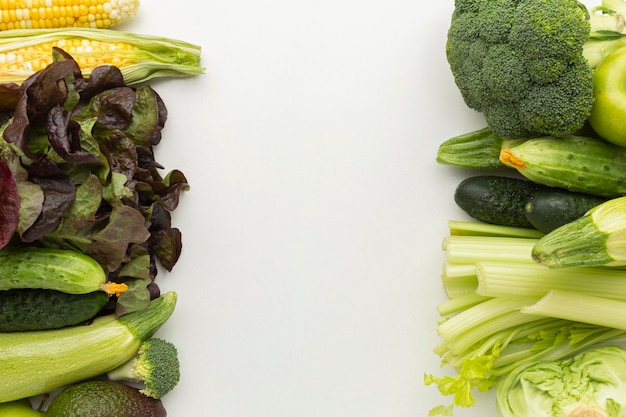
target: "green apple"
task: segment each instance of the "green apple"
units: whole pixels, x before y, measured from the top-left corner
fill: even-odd
[[[610,142],[620,146],[626,146],[626,47],[622,47],[608,55],[596,68],[593,76],[594,94],[595,99],[589,119],[590,125],[599,136]]]

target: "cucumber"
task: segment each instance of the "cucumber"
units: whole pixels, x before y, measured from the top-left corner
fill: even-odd
[[[488,223],[506,226],[533,228],[526,216],[526,205],[532,198],[533,194],[546,187],[524,179],[511,177],[488,175],[480,175],[464,179],[457,187],[454,194],[454,199],[457,205],[470,216],[477,220]]]
[[[503,167],[504,165],[499,159],[499,154],[502,148],[503,140],[500,136],[494,134],[490,128],[487,127],[479,130],[474,131],[450,138],[440,144],[436,157],[436,161],[441,164],[449,165],[466,168],[490,168]]]
[[[572,192],[564,189],[554,188],[550,188],[536,192],[526,206],[526,216],[530,223],[538,230],[544,233],[548,233],[553,230],[565,224],[575,220],[581,217],[590,209],[606,201],[607,198],[581,193]]]
[[[54,329],[75,325],[93,318],[108,303],[108,297],[105,292],[97,291],[85,294],[69,294],[54,290],[36,289],[13,289],[0,291],[0,332],[7,332]]]
[[[437,151],[436,157],[436,161],[441,164],[454,166],[464,168],[500,168],[506,166],[499,158],[501,150],[511,145],[526,140],[524,139],[514,139],[504,138],[493,133],[491,127],[486,127],[480,129],[468,132],[448,139],[441,143]]]
[[[72,294],[83,294],[99,290],[106,281],[107,275],[101,266],[93,259],[77,251],[46,248],[32,246],[6,246],[0,250],[0,290],[24,288],[50,289]]]
[[[603,197],[616,197],[626,194],[626,147],[617,146],[596,137],[576,136],[569,136],[561,138],[550,137],[531,139],[502,150],[499,157],[503,163],[516,169],[522,175],[532,181],[550,186],[563,188],[571,191],[595,195]]]

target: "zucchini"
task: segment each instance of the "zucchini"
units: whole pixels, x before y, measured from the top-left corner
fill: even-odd
[[[626,147],[617,146],[599,138],[588,136],[569,136],[561,138],[551,137],[530,139],[502,150],[500,154],[500,159],[503,163],[516,169],[522,175],[528,179],[548,186],[559,187],[573,191],[605,197],[616,197],[626,194]]]
[[[534,194],[532,200],[528,202],[525,208],[526,212],[526,216],[530,223],[538,230],[544,233],[548,233],[553,230],[565,224],[575,220],[581,217],[589,210],[607,200],[606,198],[582,193],[578,193],[558,188],[548,188],[550,189],[540,190]]]
[[[147,308],[117,317],[111,314],[97,317],[90,324],[71,326],[59,329],[21,332],[0,333],[0,403],[44,394],[74,383],[102,375],[120,366],[135,357],[142,343],[154,335],[173,313],[177,299],[177,292],[170,291],[151,301]]]
[[[84,254],[76,251],[28,246],[6,246],[0,250],[0,290],[6,290],[22,288],[50,289],[72,294],[83,294],[99,290],[106,282],[107,276],[104,270],[95,260]]]
[[[487,223],[509,226],[531,228],[533,227],[526,216],[526,205],[532,198],[533,194],[545,187],[541,185],[524,179],[511,177],[488,175],[480,175],[467,178],[458,185],[454,194],[454,199],[457,205],[470,216],[477,220]]]
[[[108,295],[102,291],[96,291],[85,294],[69,294],[54,290],[36,289],[16,289],[0,291],[0,332],[26,331],[52,329],[75,325],[93,318],[108,302]]]

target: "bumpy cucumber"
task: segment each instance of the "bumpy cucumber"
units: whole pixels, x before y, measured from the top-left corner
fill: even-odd
[[[532,198],[533,194],[545,187],[524,179],[503,176],[481,175],[467,178],[460,183],[455,190],[454,199],[457,205],[470,216],[483,222],[500,225],[531,228],[533,227],[526,216],[526,205]]]
[[[93,318],[107,304],[108,298],[106,292],[98,291],[85,294],[69,294],[54,290],[36,289],[13,289],[0,291],[0,332],[7,332],[54,329],[78,324]]]
[[[503,163],[516,169],[525,177],[533,181],[550,186],[559,187],[573,191],[605,197],[614,197],[626,194],[626,147],[617,146],[595,137],[570,136],[561,138],[551,137],[532,139],[502,150],[500,154],[500,159]]]
[[[102,267],[93,259],[79,252],[30,246],[8,246],[0,249],[0,290],[5,290],[21,288],[27,288],[50,289],[72,294],[83,294],[99,290],[106,281],[107,277]]]
[[[499,159],[499,154],[502,148],[503,142],[503,138],[493,133],[489,127],[457,136],[448,139],[441,144],[438,149],[436,159],[438,163],[443,164],[467,168],[491,168],[505,166]]]
[[[494,134],[490,127],[486,127],[481,129],[462,134],[448,139],[441,143],[437,152],[436,159],[438,163],[448,165],[465,168],[499,168],[504,166],[499,156],[502,149],[516,143],[523,141],[524,139],[507,139]]]
[[[549,232],[584,215],[587,211],[607,200],[606,198],[602,197],[568,191],[568,190],[550,187],[552,188],[538,191],[534,194],[532,200],[527,203],[526,208],[526,216],[531,224],[537,229],[545,233]]]

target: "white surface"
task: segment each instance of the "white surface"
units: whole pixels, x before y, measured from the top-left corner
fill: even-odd
[[[159,333],[180,346],[183,381],[164,399],[170,417],[425,417],[431,407],[450,399],[440,397],[435,388],[423,386],[423,372],[439,372],[439,360],[431,351],[437,342],[435,305],[445,298],[440,287],[441,245],[448,218],[463,218],[452,199],[453,190],[466,173],[435,164],[435,152],[441,140],[483,125],[482,117],[464,107],[445,61],[444,42],[454,1],[430,2],[402,0],[370,1],[342,0],[194,1],[143,0],[139,16],[120,29],[173,37],[201,44],[206,75],[191,79],[161,81],[153,84],[167,105],[170,114],[156,158],[169,169],[183,169],[191,184],[172,220],[183,231],[184,254],[171,274],[159,274],[160,287],[179,292],[179,303],[174,316]],[[460,410],[456,416],[496,416],[489,398],[470,410]]]

